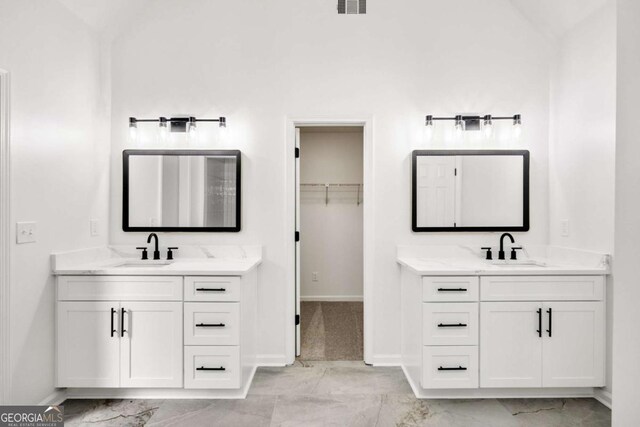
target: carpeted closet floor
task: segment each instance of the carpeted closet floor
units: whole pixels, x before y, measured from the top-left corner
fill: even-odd
[[[363,302],[301,302],[301,354],[299,359],[303,361],[363,361]]]

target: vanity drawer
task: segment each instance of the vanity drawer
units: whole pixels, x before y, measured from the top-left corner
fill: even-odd
[[[478,345],[478,334],[479,312],[478,303],[423,303],[423,345]]]
[[[57,281],[57,299],[61,301],[112,301],[116,300],[131,301],[182,301],[182,277],[168,276],[58,276]]]
[[[604,300],[604,276],[487,276],[481,278],[481,300],[486,301],[551,301],[574,300],[591,301]]]
[[[461,302],[470,301],[474,302],[478,301],[479,289],[479,278],[476,276],[445,276],[439,277],[425,276],[422,278],[423,290],[423,301],[428,302]]]
[[[239,345],[240,313],[240,303],[214,303],[210,302],[198,303],[189,302],[191,303],[184,303],[184,345]]]
[[[241,387],[241,375],[240,354],[238,346],[186,346],[184,349],[185,389],[236,389]]]
[[[424,346],[423,351],[422,380],[422,387],[426,389],[478,388],[479,383],[478,378],[478,347],[474,346]]]
[[[241,277],[237,276],[193,276],[191,277],[185,277],[185,301],[204,301],[235,302],[240,301],[241,287]]]

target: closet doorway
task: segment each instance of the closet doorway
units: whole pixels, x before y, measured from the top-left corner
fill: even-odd
[[[296,302],[299,319],[296,334],[296,355],[302,361],[362,361],[364,357],[363,284],[363,225],[364,181],[363,177],[364,141],[364,126],[308,126],[296,128],[296,229],[300,234],[296,246]]]

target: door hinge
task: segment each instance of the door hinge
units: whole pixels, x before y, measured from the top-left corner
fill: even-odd
[[[297,146],[295,149],[295,158],[299,158],[300,156],[300,150]]]
[[[301,232],[297,231],[295,233],[295,242],[301,241],[300,240],[300,233]]]
[[[295,316],[295,324],[296,326],[300,324],[300,316],[301,315],[297,314]]]
[[[454,168],[454,176],[457,176],[457,168]]]

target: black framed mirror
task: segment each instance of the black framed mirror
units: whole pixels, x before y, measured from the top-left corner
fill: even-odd
[[[123,230],[127,232],[147,232],[154,231],[177,232],[239,232],[241,228],[241,152],[237,150],[148,150],[136,149],[123,151]]]
[[[530,226],[529,207],[529,184],[530,154],[528,150],[415,150],[412,154],[412,231],[417,232],[479,232],[502,231],[528,231]]]

